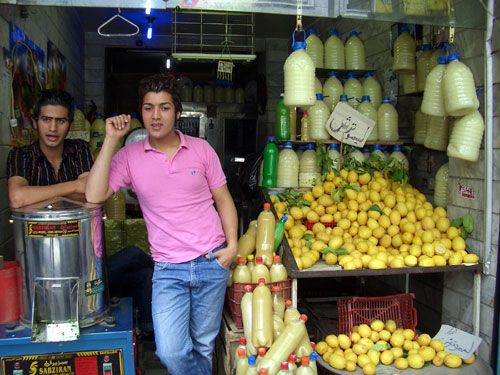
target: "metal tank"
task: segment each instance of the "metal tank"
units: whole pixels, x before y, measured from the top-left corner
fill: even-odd
[[[17,259],[20,263],[22,276],[21,321],[25,324],[32,324],[32,340],[37,341],[59,341],[77,339],[79,335],[79,329],[101,322],[109,313],[109,302],[103,243],[102,206],[74,201],[66,198],[56,198],[51,200],[12,210],[13,229]]]

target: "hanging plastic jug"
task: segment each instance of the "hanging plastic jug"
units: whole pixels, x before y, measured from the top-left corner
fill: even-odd
[[[445,208],[447,207],[448,193],[449,164],[447,163],[439,168],[437,172],[435,177],[434,196],[434,205]]]
[[[242,298],[241,302],[241,306],[242,318],[244,334],[247,339],[246,348],[248,355],[257,355],[257,350],[253,344],[252,339],[252,307],[253,293],[251,285],[246,285],[244,288],[245,293]]]
[[[310,187],[314,186],[314,181],[319,181],[320,177],[320,172],[319,168],[317,164],[317,158],[314,144],[307,144],[306,149],[302,155],[299,162],[299,187]]]
[[[363,87],[357,78],[357,74],[354,72],[348,72],[347,76],[348,78],[344,85],[344,93],[348,96],[349,104],[352,107],[356,109],[358,106],[361,99],[363,95]]]
[[[264,263],[268,266],[272,265],[274,245],[275,219],[274,214],[271,212],[269,203],[264,203],[263,210],[259,215],[257,221],[256,248],[256,257],[262,257]]]
[[[453,127],[447,149],[447,154],[449,157],[453,157],[473,162],[477,162],[479,157],[480,148],[485,127],[482,115],[477,110],[469,114],[456,120]]]
[[[284,321],[285,325],[287,325],[291,322],[300,318],[302,316],[301,315],[298,310],[294,307],[291,300],[286,300],[285,303],[286,308],[285,310],[284,317]],[[294,348],[295,349],[296,345]]]
[[[310,366],[310,360],[309,356],[304,356],[306,357],[302,357],[301,361],[301,365],[297,370],[297,375],[314,375],[314,373],[311,367]]]
[[[424,91],[425,87],[426,79],[431,70],[431,63],[430,59],[432,54],[432,48],[431,44],[422,44],[422,52],[419,56],[417,60],[417,89],[419,92]]]
[[[280,98],[277,103],[276,108],[275,136],[277,140],[290,140],[290,112],[289,108],[285,105],[283,100],[284,94],[280,94]]]
[[[363,96],[361,100],[361,104],[357,107],[358,112],[367,117],[376,123],[367,139],[369,141],[374,141],[378,140],[378,126],[377,128],[378,115],[377,111],[372,104],[369,96]]]
[[[281,257],[279,255],[275,255],[273,259],[273,263],[270,269],[271,282],[276,282],[285,281],[288,277],[287,272],[285,267],[282,263],[281,261]]]
[[[247,256],[247,265],[252,273],[255,266],[255,261],[254,256],[255,255],[251,254]]]
[[[235,357],[234,355],[235,361],[236,363],[237,361],[239,356],[238,353],[240,350],[243,350],[243,352],[246,358],[246,345],[247,341],[245,336],[241,336],[239,340],[239,344],[235,351]]]
[[[282,333],[285,327],[285,325],[282,318],[273,313],[273,342],[277,340],[277,339]]]
[[[393,71],[396,73],[402,73],[407,74],[416,72],[416,46],[415,39],[410,35],[408,27],[406,25],[401,28],[401,33],[396,39],[394,44],[393,53],[394,57],[393,62]]]
[[[277,187],[284,188],[294,188],[298,187],[299,160],[294,150],[291,142],[285,142],[282,149],[279,154],[277,177]]]
[[[309,141],[310,139],[310,124],[308,116],[308,112],[303,112],[303,116],[301,120],[301,133],[300,135],[301,141]]]
[[[312,352],[309,357],[310,358],[310,362],[309,366],[310,366],[312,370],[314,375],[316,375],[318,374],[317,365],[318,353],[314,352]]]
[[[399,145],[394,145],[393,147],[393,151],[390,156],[390,159],[394,159],[401,164],[404,168],[404,169],[409,170],[409,162],[405,155],[404,155],[402,147]]]
[[[417,92],[417,77],[415,72],[411,73],[401,73],[400,76],[402,80],[402,90],[403,94],[412,94]]]
[[[105,209],[107,218],[111,220],[117,220],[124,221],[126,217],[126,210],[125,197],[122,191],[118,191],[105,201]]]
[[[259,375],[256,364],[256,357],[253,355],[248,357],[248,366],[247,370],[246,375]]]
[[[428,116],[428,124],[427,129],[426,138],[423,145],[427,148],[440,151],[445,151],[447,150],[449,135],[449,128],[448,119],[445,117],[432,116]]]
[[[373,145],[373,149],[371,154],[374,155],[375,155],[382,160],[385,160],[386,158],[386,156],[382,150],[382,146],[378,144],[374,144],[376,145]]]
[[[306,52],[311,58],[314,63],[315,68],[323,68],[324,64],[324,47],[322,42],[319,36],[320,36],[316,28],[312,27],[309,31],[309,35],[306,40]]]
[[[262,257],[258,256],[255,259],[255,265],[252,271],[251,270],[252,278],[252,283],[257,283],[260,279],[264,279],[267,283],[271,282],[270,274],[269,269],[264,263]]]
[[[306,333],[301,339],[301,340],[295,350],[295,354],[296,354],[298,358],[307,357],[313,352],[313,350],[309,336],[306,331]]]
[[[290,375],[289,368],[289,364],[287,361],[283,361],[280,366],[280,371],[276,374],[279,375]]]
[[[259,347],[257,351],[258,353],[257,360],[256,358],[257,366],[258,370],[259,368],[259,375],[261,375],[262,368],[261,370],[260,367],[260,363],[263,359],[266,353],[266,348],[264,347]]]
[[[265,281],[262,277],[258,282],[258,286],[253,290],[252,309],[252,340],[255,347],[263,347],[270,348],[273,342],[272,315],[272,301],[270,289],[265,285]]]
[[[276,187],[277,181],[278,154],[278,149],[275,143],[276,139],[273,137],[268,137],[268,142],[264,149],[263,156],[263,175],[262,186],[266,188],[271,188]]]
[[[98,139],[103,142],[105,135],[105,122],[103,119],[102,115],[98,113],[96,116],[96,118],[92,124],[91,129],[91,139],[94,138]]]
[[[203,87],[199,85],[195,85],[194,89],[193,90],[193,101],[199,103],[203,102],[203,96],[204,98],[203,91]]]
[[[324,66],[326,69],[345,70],[345,48],[344,44],[340,38],[340,33],[334,29],[329,32],[330,36],[325,43],[324,48]]]
[[[279,286],[276,285],[272,287],[273,312],[273,314],[278,316],[282,319],[284,319],[285,305],[285,303],[282,296],[281,295]],[[281,281],[285,279],[280,280]]]
[[[237,260],[237,266],[234,268],[233,273],[233,283],[243,283],[247,284],[252,282],[252,277],[251,273],[246,264],[246,258],[242,257],[238,257]]]
[[[245,102],[245,96],[244,89],[240,87],[235,90],[235,102],[238,104],[244,104]]]
[[[309,108],[308,112],[310,124],[310,129],[309,133],[311,140],[326,140],[330,139],[330,135],[327,131],[325,127],[326,124],[330,115],[330,112],[327,106],[323,100],[323,95],[319,93],[315,95],[317,99],[314,105]]]
[[[328,156],[332,162],[332,169],[338,171],[340,170],[341,163],[339,149],[339,145],[337,144],[330,144],[328,147]]]
[[[292,46],[294,52],[286,59],[284,66],[284,101],[286,106],[310,106],[314,104],[316,99],[315,94],[315,70],[314,63],[310,57],[305,51],[306,46],[306,42],[294,42]],[[296,37],[293,34],[293,39]]]
[[[238,243],[238,254],[236,255],[246,258],[247,256],[255,251],[256,224],[256,221],[252,221],[249,226],[246,232],[239,238]]]
[[[235,375],[245,375],[247,374],[248,364],[248,358],[246,357],[246,353],[244,349],[238,349],[237,352],[236,363],[236,367],[235,365],[236,370]]]
[[[396,110],[392,104],[389,97],[385,96],[383,98],[382,104],[378,110],[378,119],[377,123],[378,129],[378,139],[382,141],[399,141],[398,118],[398,114]]]
[[[360,33],[356,31],[351,31],[347,40],[345,44],[345,55],[346,65],[345,69],[350,70],[362,70],[366,69],[365,47],[363,43],[359,37]]]
[[[442,85],[443,77],[446,67],[447,61],[446,57],[439,57],[438,62],[440,63],[435,67],[434,67],[427,77],[424,93],[422,101],[421,110],[424,114],[442,117],[446,115]]]
[[[331,71],[327,73],[328,78],[323,87],[323,91],[324,101],[328,108],[330,112],[332,112],[339,100],[339,96],[343,94],[343,86],[340,80],[338,79],[339,75],[337,71]]]
[[[296,361],[297,363],[297,358],[295,354],[290,354],[288,358],[288,361],[290,374],[294,374],[295,375],[297,370],[297,366]]]
[[[73,122],[70,129],[73,131],[85,131],[85,116],[81,110],[81,109],[80,105],[76,104],[75,103],[73,107],[74,109],[74,117]]]
[[[285,230],[284,225],[285,227],[285,223],[288,219],[287,215],[283,215],[279,221],[275,224],[274,243],[274,251],[276,251],[281,243],[282,242]],[[297,171],[298,173],[298,169],[297,167]],[[298,187],[298,182],[297,184]],[[297,180],[298,181],[298,177]]]
[[[217,85],[214,92],[215,92],[215,102],[219,103],[223,103],[225,98],[225,91],[223,86],[219,85]]]
[[[422,145],[424,144],[427,131],[427,126],[428,116],[425,114],[420,111],[422,110],[418,110],[415,114],[414,123],[415,127],[414,128],[414,136],[413,140],[415,144],[419,144]]]
[[[315,91],[316,95],[318,93],[322,93],[323,87],[323,86],[320,80],[316,77],[315,80]]]
[[[356,148],[354,148],[348,155],[349,158],[354,160],[358,163],[361,164],[365,161],[366,157],[365,156],[360,149]]]
[[[449,45],[447,42],[441,42],[434,48],[431,55],[429,59],[430,63],[430,70],[432,71],[433,68],[438,65],[439,61],[439,57],[445,57],[447,60]]]
[[[214,90],[212,86],[210,85],[206,85],[203,87],[204,101],[207,103],[213,103],[214,101]]]
[[[365,72],[364,79],[362,84],[363,88],[363,95],[369,96],[372,104],[374,108],[378,110],[382,102],[382,88],[379,82],[375,77],[375,72],[373,71]]]
[[[457,53],[450,55],[448,59],[449,62],[445,70],[442,81],[445,110],[449,116],[459,117],[467,115],[477,110],[479,106],[479,102],[476,93],[474,79],[472,72],[466,65],[459,61],[461,55]]]

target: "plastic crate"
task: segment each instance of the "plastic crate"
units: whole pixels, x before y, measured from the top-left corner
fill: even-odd
[[[315,222],[309,222],[308,220],[304,220],[303,223],[306,226],[307,230],[312,230],[313,226],[314,226]],[[334,222],[328,223],[322,223],[324,226],[328,228],[328,227],[332,228],[336,226],[336,222],[332,221]]]
[[[417,314],[413,304],[415,297],[413,293],[379,297],[354,297],[349,299],[337,300],[338,309],[339,329],[340,333],[350,334],[353,326],[361,324],[369,324],[374,320],[378,319],[383,321],[394,320],[398,327],[408,328],[415,331],[417,323]]]
[[[241,300],[245,292],[244,289],[245,285],[252,285],[252,290],[259,284],[245,283],[233,283],[226,291],[226,303],[231,316],[235,323],[236,327],[240,329],[243,328],[243,325],[241,309]],[[290,278],[284,281],[268,283],[266,284],[270,289],[274,286],[280,286],[280,293],[284,300],[291,299],[291,289],[292,283]]]

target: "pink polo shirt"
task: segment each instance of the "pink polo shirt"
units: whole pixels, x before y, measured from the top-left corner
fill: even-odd
[[[207,253],[224,242],[225,238],[220,218],[215,208],[211,190],[221,187],[227,182],[218,157],[210,145],[204,140],[178,133],[180,137],[180,146],[171,159],[151,146],[148,139],[125,146],[112,158],[109,180],[110,187],[116,192],[122,187],[131,188],[137,195],[148,231],[148,237],[151,248],[152,256],[155,261],[177,263],[189,261]]]

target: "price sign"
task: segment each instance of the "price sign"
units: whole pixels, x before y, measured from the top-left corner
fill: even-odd
[[[439,331],[434,338],[442,341],[445,346],[446,351],[450,353],[456,354],[463,359],[468,359],[476,351],[480,344],[482,340],[481,338],[470,334],[459,329],[448,325],[442,325]]]
[[[363,115],[347,104],[342,102],[339,102],[330,116],[325,126],[327,131],[332,137],[341,142],[357,147],[363,147],[368,137],[375,126],[375,122],[369,118]]]

